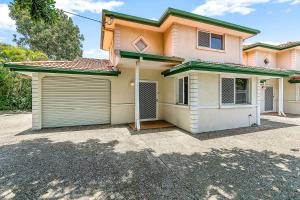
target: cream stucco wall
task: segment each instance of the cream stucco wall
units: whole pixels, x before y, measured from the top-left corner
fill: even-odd
[[[256,64],[256,52],[254,51],[249,52],[243,53],[243,63],[244,65],[255,66]]]
[[[160,70],[156,70],[140,69],[140,80],[157,81],[158,85],[158,119],[163,119],[175,125],[188,131],[190,130],[189,113],[188,107],[176,105],[175,88],[175,78],[165,78],[160,74],[161,72]],[[111,107],[112,105],[111,114],[111,124],[120,124],[129,123],[134,121],[134,87],[130,86],[130,82],[134,81],[134,69],[123,68],[121,69],[122,73],[117,77],[111,79]]]
[[[300,103],[299,99],[297,99],[296,95],[299,95],[300,91],[300,84],[292,84],[288,82],[288,79],[285,79],[284,82],[284,111],[285,113],[294,114],[300,114]],[[297,91],[298,88],[298,93]]]
[[[256,66],[260,66],[264,67],[275,68],[277,67],[277,60],[276,53],[272,52],[258,50],[257,52],[256,50]],[[264,61],[267,58],[269,60],[269,64],[265,64]]]
[[[300,50],[295,50],[295,59],[294,57],[295,61],[294,59],[295,63],[295,68],[296,70],[300,70]]]
[[[290,50],[286,50],[288,51],[281,52],[277,54],[277,67],[287,69],[292,69],[292,55]]]
[[[251,105],[236,105],[228,106],[220,105],[220,77],[225,75],[199,73],[198,77],[199,79],[199,107],[198,111],[199,117],[199,132],[203,132],[235,128],[242,127],[246,127],[256,122],[256,83],[255,78],[250,76],[230,75],[225,77],[240,77],[249,78],[250,80]]]
[[[144,53],[155,54],[163,55],[164,53],[164,49],[163,34],[158,32],[151,31],[142,29],[137,29],[118,25],[116,28],[118,35],[115,34],[116,39],[118,41],[115,48],[119,48],[123,50],[134,52],[137,52],[136,48],[133,46],[133,42],[140,36],[143,36],[150,46],[149,47]]]
[[[173,52],[172,49],[173,51],[172,46],[173,45],[172,42],[173,41],[172,38],[173,38],[172,35],[172,25],[170,28],[165,31],[163,35],[164,41],[164,55],[168,56],[172,56]]]
[[[175,50],[173,51],[175,52],[173,56],[182,57],[188,59],[188,60],[193,59],[201,59],[206,61],[225,62],[238,63],[242,60],[241,55],[240,43],[241,41],[239,37],[229,35],[225,35],[225,50],[224,52],[211,49],[203,49],[197,48],[197,29],[192,27],[181,25],[175,25],[176,31],[174,45]]]

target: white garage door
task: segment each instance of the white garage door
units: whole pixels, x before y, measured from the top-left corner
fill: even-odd
[[[108,80],[104,80],[92,78],[82,78],[60,77],[46,77],[42,79],[42,127],[56,127],[80,125],[103,124],[110,123],[110,83]]]

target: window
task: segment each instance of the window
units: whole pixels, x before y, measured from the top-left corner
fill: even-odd
[[[133,43],[134,47],[136,48],[138,52],[142,52],[141,53],[146,51],[149,46],[145,39],[141,36],[137,38]]]
[[[188,105],[188,77],[186,77],[178,79],[178,104],[181,104]]]
[[[246,104],[250,103],[249,98],[249,81],[248,79],[240,78],[222,78],[221,85],[222,83],[222,89],[221,93],[222,99],[222,104]]]
[[[300,101],[300,84],[296,84],[296,101]]]
[[[199,31],[198,29],[198,47],[205,47],[220,50],[224,50],[224,35],[215,34],[207,32]]]

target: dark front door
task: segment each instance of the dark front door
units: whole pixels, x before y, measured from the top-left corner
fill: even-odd
[[[142,82],[140,82],[139,89],[139,94],[140,102],[139,100],[140,106],[140,119],[143,120],[155,120],[157,117],[157,83],[155,82],[147,81],[149,82],[144,81]]]

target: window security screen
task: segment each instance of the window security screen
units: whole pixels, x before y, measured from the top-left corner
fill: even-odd
[[[198,31],[198,46],[205,47],[210,47],[210,33]]]
[[[222,78],[222,104],[234,104],[234,88],[235,82],[234,84],[234,79],[230,78]]]

